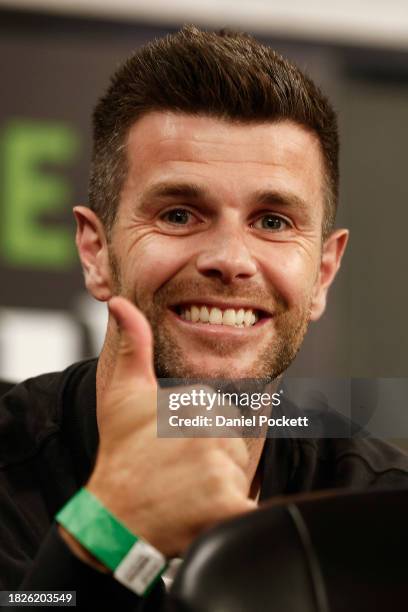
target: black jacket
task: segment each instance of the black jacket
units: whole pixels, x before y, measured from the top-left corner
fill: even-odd
[[[100,573],[79,560],[70,551],[58,534],[53,518],[55,514],[88,479],[92,469],[98,444],[96,417],[96,359],[73,364],[63,372],[42,375],[17,385],[0,400],[0,590],[77,590],[77,608],[88,609],[97,602],[114,605],[119,610],[158,610],[164,591],[161,580],[147,599],[142,600],[115,581],[110,575]],[[282,438],[266,440],[261,462],[261,502],[275,495],[338,487],[349,487],[358,489],[408,486],[408,456],[382,441],[370,439],[304,439]]]

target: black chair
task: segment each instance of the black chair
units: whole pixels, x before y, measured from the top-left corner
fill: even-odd
[[[394,612],[408,610],[408,490],[358,492],[336,491],[283,498],[263,506],[257,511],[234,519],[212,529],[197,540],[188,552],[171,588],[166,612]]]
[[[9,382],[0,380],[0,397],[10,390],[14,385],[14,383]]]

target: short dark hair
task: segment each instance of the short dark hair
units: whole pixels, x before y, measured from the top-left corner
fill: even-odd
[[[136,120],[153,111],[169,111],[214,117],[226,120],[253,123],[289,119],[316,133],[321,145],[325,169],[325,206],[323,228],[323,237],[327,236],[333,227],[337,205],[339,176],[338,165],[339,140],[336,114],[328,100],[315,83],[296,66],[268,47],[247,34],[223,30],[216,32],[203,31],[188,24],[176,33],[153,41],[137,50],[113,75],[107,92],[98,102],[93,115],[93,132],[94,142],[89,191],[89,204],[103,222],[109,238],[116,214],[121,192],[127,173],[126,135]]]

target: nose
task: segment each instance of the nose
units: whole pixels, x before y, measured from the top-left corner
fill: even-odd
[[[206,277],[216,277],[228,284],[238,279],[248,279],[255,275],[257,271],[257,266],[241,234],[234,236],[230,233],[226,234],[224,233],[220,236],[211,238],[208,248],[204,249],[199,255],[196,261],[197,270]]]

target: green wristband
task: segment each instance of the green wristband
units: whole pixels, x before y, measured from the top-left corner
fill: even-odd
[[[56,520],[70,533],[94,556],[113,572],[114,577],[120,582],[139,595],[146,595],[167,566],[165,557],[148,543],[136,536],[111,513],[104,506],[95,496],[86,489],[82,487],[56,515]]]

